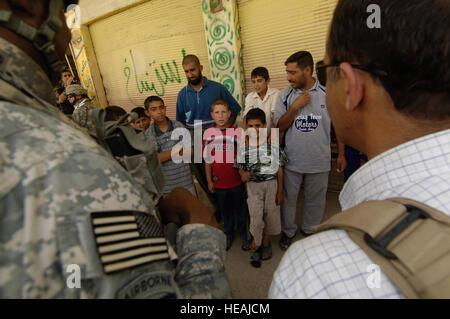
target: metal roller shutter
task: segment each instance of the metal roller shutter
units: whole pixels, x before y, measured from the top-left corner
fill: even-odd
[[[196,54],[204,66],[204,75],[209,76],[210,72],[206,47],[201,6],[200,0],[169,1],[159,0],[153,0],[138,5],[116,14],[94,22],[89,27],[91,37],[109,105],[119,105],[130,111],[134,106],[143,106],[144,99],[151,95],[159,95],[164,99],[168,108],[166,113],[174,120],[177,95],[179,91],[187,82],[181,63],[184,54]]]
[[[291,54],[301,50],[306,50],[312,53],[315,62],[324,58],[326,38],[328,27],[338,0],[238,0],[238,10],[241,29],[241,38],[243,46],[243,60],[245,76],[245,84],[246,94],[252,91],[250,73],[255,67],[262,66],[268,68],[271,79],[271,86],[281,89],[285,88],[288,84],[286,80],[284,62]]]

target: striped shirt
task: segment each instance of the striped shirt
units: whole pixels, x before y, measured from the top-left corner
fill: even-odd
[[[161,163],[165,178],[164,194],[170,193],[174,188],[179,187],[189,188],[194,186],[189,163],[175,163],[171,160]],[[167,118],[169,125],[166,132],[162,132],[155,123],[152,123],[145,133],[147,136],[151,136],[156,140],[158,153],[170,150],[182,140],[180,139],[172,140],[171,137],[173,131],[178,128],[184,128],[183,124],[177,121],[173,121]]]
[[[379,288],[369,288],[367,282],[372,273],[371,266],[374,262],[352,241],[344,230],[332,230],[320,233],[294,243],[286,253],[276,271],[269,292],[269,298],[402,298],[404,297],[382,271]],[[419,201],[450,215],[450,129],[428,135],[398,146],[379,155],[364,165],[349,178],[340,195],[340,202],[343,209],[348,209],[368,200],[381,200],[393,197],[404,197]]]

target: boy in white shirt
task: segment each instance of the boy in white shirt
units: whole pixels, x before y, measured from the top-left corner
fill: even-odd
[[[245,104],[243,124],[245,127],[245,117],[249,110],[256,108],[260,108],[264,111],[266,115],[266,119],[268,134],[270,134],[270,129],[274,127],[273,120],[273,116],[275,109],[275,103],[279,93],[279,90],[274,88],[269,88],[270,79],[268,71],[265,67],[256,67],[251,73],[251,78],[252,84],[254,91],[248,94],[245,100]]]

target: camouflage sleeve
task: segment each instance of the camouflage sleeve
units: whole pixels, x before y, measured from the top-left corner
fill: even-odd
[[[224,263],[226,251],[225,236],[223,232],[213,227],[199,224],[190,224],[182,227],[177,234],[177,251],[179,260],[176,270],[176,281],[184,297],[189,298],[231,298],[231,292],[225,272]]]
[[[72,119],[78,124],[83,127],[85,127],[87,126],[88,118],[88,107],[83,105],[76,108],[75,109],[72,115]]]
[[[0,263],[0,298],[152,298],[181,296],[174,279],[175,267],[164,255],[160,255],[161,248],[149,247],[159,255],[142,258],[141,249],[149,249],[148,245],[152,246],[153,238],[144,246],[134,247],[133,241],[125,251],[121,238],[109,238],[111,230],[107,231],[101,243],[96,234],[91,216],[95,213],[107,213],[112,211],[116,214],[137,211],[154,217],[153,206],[145,190],[121,167],[119,163],[77,128],[68,125],[40,111],[18,105],[0,102],[0,135],[7,137],[0,141],[0,178],[2,182],[0,189],[0,240],[1,244]],[[132,230],[130,239],[134,241],[147,233]],[[124,226],[119,219],[116,230],[122,233],[122,227],[138,227],[128,222]],[[108,270],[112,262],[121,269]],[[99,249],[101,245],[110,245],[104,252]],[[118,241],[118,248],[106,241]],[[164,238],[156,238],[159,244]]]

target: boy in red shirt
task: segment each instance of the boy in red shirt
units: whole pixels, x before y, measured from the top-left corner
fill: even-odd
[[[239,233],[242,241],[242,249],[249,250],[250,246],[247,225],[247,208],[244,193],[243,185],[238,170],[233,167],[234,161],[236,157],[239,143],[241,130],[228,124],[231,113],[228,102],[224,100],[215,100],[211,106],[211,116],[215,122],[215,127],[209,129],[205,131],[203,139],[203,155],[205,162],[205,169],[208,186],[209,191],[215,194],[218,202],[218,207],[224,222],[224,229],[227,239],[227,250],[230,248],[233,240],[234,226],[234,212],[237,212],[237,220]]]

